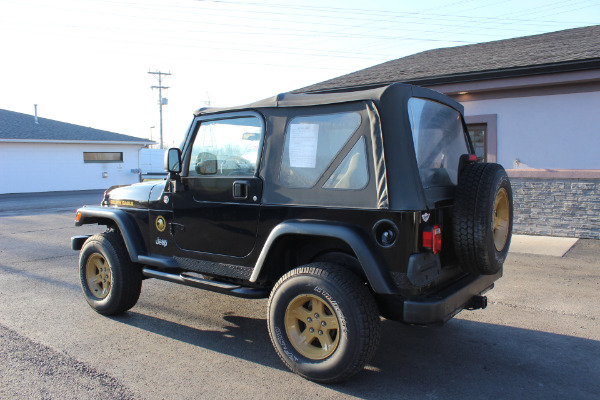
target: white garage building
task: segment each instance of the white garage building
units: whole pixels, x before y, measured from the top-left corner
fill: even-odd
[[[15,193],[104,189],[114,185],[132,184],[139,181],[139,150],[155,142],[149,140],[57,121],[0,109],[0,194]]]

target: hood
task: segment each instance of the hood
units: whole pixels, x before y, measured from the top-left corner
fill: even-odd
[[[165,184],[165,181],[148,181],[126,186],[114,186],[108,189],[105,193],[102,205],[106,206],[117,207],[140,208],[148,208],[151,195],[154,193],[153,197],[159,197]]]

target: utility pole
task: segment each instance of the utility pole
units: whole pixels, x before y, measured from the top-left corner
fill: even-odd
[[[159,102],[160,124],[160,148],[163,149],[163,134],[162,111],[162,106],[168,104],[167,99],[162,97],[162,89],[167,89],[170,87],[162,86],[162,75],[167,76],[172,74],[170,72],[166,73],[158,71],[154,72],[147,72],[153,75],[158,78],[158,86],[151,86],[151,89],[159,89]]]

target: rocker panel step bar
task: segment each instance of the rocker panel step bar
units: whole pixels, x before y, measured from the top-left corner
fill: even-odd
[[[270,293],[268,289],[254,288],[223,282],[198,278],[184,273],[178,274],[167,273],[160,271],[153,270],[148,268],[143,268],[142,271],[143,275],[149,278],[153,278],[167,281],[183,285],[231,295],[237,297],[253,299],[267,298]]]

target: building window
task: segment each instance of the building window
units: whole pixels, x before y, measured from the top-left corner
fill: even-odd
[[[497,114],[488,114],[484,115],[465,116],[465,120],[472,141],[474,146],[477,157],[485,162],[493,163],[497,162],[497,129],[498,119]]]
[[[83,152],[84,163],[114,163],[123,162],[123,152]]]
[[[475,149],[475,153],[479,161],[487,162],[487,151],[486,146],[487,128],[487,124],[468,124],[468,129],[470,137]]]

